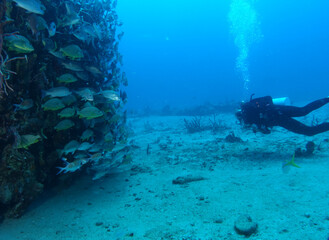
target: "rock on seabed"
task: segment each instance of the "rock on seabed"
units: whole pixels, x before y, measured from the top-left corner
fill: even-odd
[[[238,217],[238,218],[235,222],[234,227],[235,231],[239,234],[248,237],[257,231],[257,223],[253,222],[250,216],[248,215],[242,215]]]

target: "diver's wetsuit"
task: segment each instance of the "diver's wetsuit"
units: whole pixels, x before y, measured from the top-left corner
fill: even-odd
[[[249,124],[255,124],[258,128],[258,129],[264,133],[270,133],[269,127],[280,126],[292,132],[309,136],[312,136],[329,130],[329,122],[328,122],[313,126],[307,126],[291,117],[299,117],[304,116],[328,103],[329,103],[329,97],[327,98],[320,99],[310,103],[303,107],[288,106],[282,105],[274,105],[272,99],[269,95],[265,97],[252,99],[250,102],[246,103],[241,106],[241,117],[244,123]]]

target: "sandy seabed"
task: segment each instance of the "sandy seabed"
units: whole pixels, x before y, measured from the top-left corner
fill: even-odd
[[[129,125],[134,132],[131,138],[133,162],[129,165],[115,170],[109,176],[92,182],[90,175],[79,177],[73,184],[57,190],[55,194],[39,200],[21,218],[5,220],[0,226],[0,240],[105,239],[150,239],[209,240],[221,239],[230,240],[247,238],[234,231],[235,221],[242,215],[247,214],[258,226],[257,231],[248,238],[254,240],[274,240],[278,239],[303,240],[327,240],[329,236],[329,132],[310,137],[290,133],[281,128],[275,128],[269,136],[243,129],[236,123],[233,114],[219,114],[217,118],[222,126],[218,132],[206,131],[190,134],[184,127],[184,117],[157,117],[129,118]],[[289,173],[283,173],[281,164],[291,159],[295,148],[305,148],[307,141],[313,141],[317,147],[312,156],[296,158],[296,162],[301,168],[291,167]],[[184,184],[173,184],[173,180],[181,176],[199,177],[204,179]],[[233,131],[236,136],[241,138],[243,142],[227,142],[224,138]],[[210,116],[201,118],[203,124],[209,123]]]

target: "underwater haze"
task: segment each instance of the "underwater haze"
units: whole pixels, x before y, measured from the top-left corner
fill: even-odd
[[[216,104],[222,102],[243,100],[253,93],[257,96],[268,95],[275,97],[287,96],[294,102],[310,100],[328,95],[329,77],[329,30],[329,2],[324,0],[315,1],[285,1],[281,0],[263,1],[234,0],[228,1],[206,0],[208,1],[144,0],[137,1],[119,0],[117,10],[122,21],[125,34],[119,49],[124,56],[124,68],[130,82],[128,92],[130,109],[146,108],[160,108],[166,105],[179,108],[189,107],[207,102]]]
[[[202,0],[0,0],[0,240],[215,240],[224,239],[329,240],[329,24],[329,0],[310,1],[306,0]],[[254,94],[255,100],[242,104]]]

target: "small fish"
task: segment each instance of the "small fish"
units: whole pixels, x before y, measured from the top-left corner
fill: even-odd
[[[78,45],[72,44],[62,48],[61,47],[59,51],[63,54],[63,55],[72,60],[79,60],[84,57],[83,51],[81,49]]]
[[[79,111],[78,112],[79,118],[86,118],[88,120],[96,118],[101,117],[103,116],[103,112],[97,108],[92,106],[90,107],[86,107],[82,109]]]
[[[23,101],[19,104],[14,104],[15,108],[16,107],[15,111],[20,110],[27,110],[33,107],[34,104],[32,99],[24,99],[26,100],[21,100]]]
[[[290,167],[294,167],[299,168],[301,167],[299,166],[295,163],[295,153],[294,153],[291,160],[283,163],[282,168],[283,173],[288,173],[290,169]]]
[[[55,22],[51,22],[48,28],[48,32],[50,37],[54,36],[56,33],[56,26]]]
[[[73,13],[73,14],[63,16],[62,18],[58,19],[58,26],[59,28],[66,27],[68,26],[72,28],[72,26],[78,24],[80,22],[80,18],[78,14],[77,13]]]
[[[72,162],[68,162],[66,158],[62,158],[66,166],[64,167],[56,167],[61,170],[57,173],[57,175],[63,172],[65,173],[70,172],[74,172],[81,168],[84,164],[88,163],[89,160],[87,159],[78,159]]]
[[[77,97],[76,99],[75,95],[71,94],[73,95],[69,95],[62,98],[61,100],[63,103],[64,104],[67,106],[71,105],[76,102],[77,102]]]
[[[14,51],[18,53],[29,53],[33,51],[34,51],[34,49],[28,39],[23,36],[19,35],[12,35],[8,36],[5,36],[4,38],[5,40],[9,50]]]
[[[81,28],[76,29],[73,33],[73,37],[74,36],[81,41],[87,43],[89,45],[92,40],[93,42],[93,38],[89,35],[84,32]]]
[[[94,175],[93,176],[92,180],[97,180],[101,178],[102,178],[108,174],[109,174],[108,171],[104,170],[100,171],[96,171]]]
[[[78,79],[76,77],[69,73],[65,73],[65,74],[60,75],[62,76],[57,77],[57,81],[61,83],[72,83],[78,81]]]
[[[46,29],[48,29],[47,23],[46,22],[42,17],[35,14],[30,14],[27,18],[27,25],[29,26],[31,30],[33,35],[37,35],[40,31],[42,31]]]
[[[65,63],[63,61],[62,65],[67,69],[77,72],[84,71],[84,69],[80,67],[82,66],[79,65],[71,62]]]
[[[39,135],[35,135],[27,134],[28,135],[24,135],[20,136],[20,141],[18,143],[17,148],[24,148],[26,149],[31,145],[40,141],[41,137]]]
[[[91,73],[95,75],[99,75],[103,74],[97,67],[93,66],[85,66],[85,69]]]
[[[89,157],[89,155],[87,153],[83,152],[79,152],[75,154],[74,155],[74,159],[88,159]]]
[[[38,0],[12,0],[17,3],[17,6],[23,8],[28,11],[34,13],[38,14],[43,15],[45,10],[46,10],[45,6],[41,4],[42,3]]]
[[[75,92],[83,99],[81,100],[88,101],[93,101],[94,99],[93,94],[94,96],[94,92],[90,89],[88,88],[85,88],[81,89]]]
[[[125,162],[126,164],[130,162],[125,160],[127,159],[125,159],[127,154],[127,152],[123,151],[122,152],[118,152],[113,155],[115,156],[111,155],[113,156],[111,163],[111,168],[117,168]]]
[[[97,37],[97,35],[94,28],[91,24],[87,23],[85,23],[85,24],[81,26],[81,31],[82,31],[86,34],[92,37],[93,38]]]
[[[90,139],[94,134],[94,132],[90,129],[86,129],[82,134],[80,138],[81,141],[86,141]]]
[[[50,51],[49,49],[49,53],[57,58],[61,59],[65,59],[65,56],[59,51],[55,51],[51,49]],[[65,67],[64,63],[61,64]],[[83,71],[83,69],[80,70]]]
[[[74,116],[75,114],[75,109],[73,108],[66,108],[64,109],[59,113],[58,114],[59,117],[62,118],[69,118]]]
[[[75,73],[77,77],[85,81],[88,81],[89,79],[89,77],[87,73],[85,72],[77,72]]]
[[[112,152],[119,152],[129,147],[128,146],[127,144],[123,144],[117,143],[112,150]]]
[[[78,148],[80,144],[78,141],[74,140],[71,141],[65,145],[63,150],[61,151],[60,152],[60,157],[63,154],[68,155],[66,154],[70,154],[68,153],[74,154],[75,152]]]
[[[83,142],[83,144],[82,142],[78,148],[78,150],[83,151],[85,151],[89,149],[94,145],[88,142]]]
[[[120,101],[120,98],[118,93],[112,90],[102,90],[98,93],[96,94],[102,94],[106,99],[114,101]]]
[[[97,153],[95,153],[91,155],[89,159],[91,160],[89,161],[95,162],[99,161],[103,156],[103,153],[99,152]]]
[[[57,131],[67,130],[68,129],[74,126],[75,125],[74,122],[68,119],[66,119],[61,121],[53,128]]]
[[[56,98],[53,98],[49,100],[42,105],[43,110],[46,111],[56,111],[64,108],[65,106],[60,99]]]
[[[49,38],[42,38],[42,43],[46,50],[54,56],[56,55],[53,55],[58,53],[61,54],[60,52],[54,52],[54,50],[56,47],[56,43]],[[62,56],[62,58],[58,55],[57,57],[61,58],[61,59],[64,59],[64,56]]]
[[[95,144],[87,151],[91,153],[96,153],[102,151],[103,147],[102,144],[98,143],[96,144]]]
[[[27,18],[27,24],[30,28],[32,32],[33,35],[36,35],[38,32],[37,26],[37,22],[36,15],[34,14],[30,14]]]
[[[89,107],[93,107],[93,106],[90,102],[86,102],[82,107],[83,108]]]
[[[47,96],[54,97],[64,97],[72,94],[72,93],[68,88],[64,87],[57,87],[49,89],[47,91],[43,91],[43,97]]]
[[[60,27],[64,27],[68,26],[72,28],[72,26],[79,23],[80,22],[80,18],[78,14],[76,13],[72,2],[66,1],[65,3],[66,13],[59,18],[58,21],[58,26]]]

